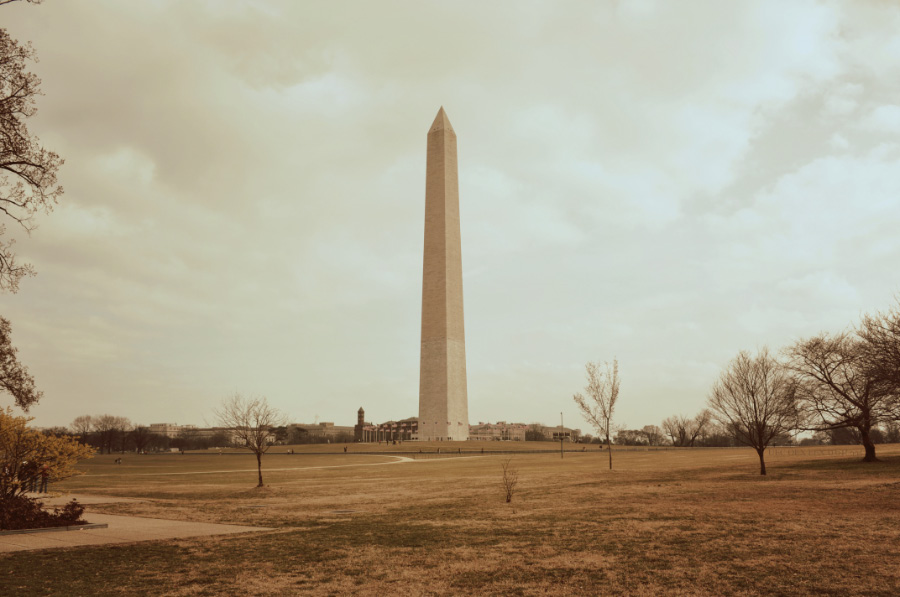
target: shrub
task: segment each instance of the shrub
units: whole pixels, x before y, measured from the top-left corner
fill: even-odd
[[[52,512],[43,509],[41,502],[36,499],[18,495],[19,496],[0,498],[0,530],[12,530],[38,528],[45,528],[83,524],[87,523],[80,518],[85,508],[74,499],[61,508],[55,508]]]
[[[47,480],[51,482],[59,481],[80,473],[74,469],[80,459],[92,456],[93,449],[80,443],[72,438],[47,435],[27,426],[31,419],[14,415],[11,408],[0,409],[0,500],[23,494],[32,486],[46,476]]]

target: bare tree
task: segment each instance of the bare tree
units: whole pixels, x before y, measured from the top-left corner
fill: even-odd
[[[5,28],[0,28],[0,214],[7,216],[29,234],[35,227],[33,216],[40,211],[49,212],[63,192],[62,187],[57,185],[56,174],[63,161],[58,155],[41,147],[39,140],[29,133],[24,120],[36,114],[35,99],[40,93],[40,78],[26,70],[26,62],[36,60],[36,55],[30,44],[21,45],[9,35]],[[16,350],[10,342],[10,322],[0,317],[0,387],[14,397],[16,405],[26,411],[41,398],[42,393],[36,390],[34,380],[16,358]],[[0,223],[0,291],[16,293],[21,278],[35,273],[32,265],[19,263],[14,249],[15,239],[5,239],[5,224]],[[1,6],[16,0],[0,0]],[[36,4],[41,0],[27,0]]]
[[[794,429],[798,422],[795,400],[795,385],[790,376],[769,353],[768,349],[763,347],[755,358],[745,351],[741,351],[731,362],[714,385],[709,398],[709,404],[719,422],[731,428],[740,442],[755,449],[760,459],[760,475],[766,475],[764,451],[776,437]]]
[[[510,503],[514,494],[518,481],[518,470],[514,467],[511,466],[511,459],[507,459],[501,462],[502,474],[502,485],[505,492],[506,503]]]
[[[203,448],[199,444],[200,437],[197,428],[186,426],[180,430],[177,436],[172,441],[172,445],[182,450],[182,451],[199,449]]]
[[[75,418],[69,427],[73,434],[79,437],[83,443],[86,443],[87,437],[94,428],[93,418],[89,415],[82,415]]]
[[[18,361],[16,348],[11,343],[11,326],[9,321],[0,316],[0,390],[4,391],[13,397],[15,404],[27,412],[30,406],[37,402],[43,394],[36,389],[33,378],[29,373],[27,368]]]
[[[56,174],[63,161],[57,154],[42,147],[39,140],[28,131],[25,121],[36,113],[35,98],[40,95],[40,78],[26,70],[26,62],[37,60],[31,44],[21,45],[9,35],[6,29],[0,28],[0,211],[29,234],[35,227],[34,216],[39,212],[50,212],[64,191],[57,183]],[[35,274],[31,264],[17,264],[13,240],[3,240],[5,229],[0,223],[0,290],[15,292],[22,277]]]
[[[129,443],[131,439],[131,433],[134,427],[134,426],[127,418],[119,417],[120,421],[120,424],[116,431],[116,440],[119,452],[124,453],[127,451]]]
[[[120,440],[120,436],[126,432],[130,427],[130,423],[128,418],[105,414],[93,419],[95,436],[101,453],[105,450],[108,454],[113,452],[114,448]]]
[[[888,421],[883,426],[882,432],[883,431],[885,443],[900,443],[900,422],[894,421]]]
[[[618,364],[615,358],[612,363],[588,362],[585,367],[588,379],[588,383],[585,388],[586,396],[579,393],[575,394],[573,398],[585,418],[605,440],[609,454],[609,468],[612,469],[611,436],[613,432],[613,419],[615,407],[618,399],[620,383],[618,372]]]
[[[272,435],[274,428],[288,424],[286,417],[273,407],[268,405],[266,398],[262,397],[256,397],[246,398],[240,394],[236,393],[224,400],[222,406],[216,410],[215,414],[220,426],[227,428],[232,434],[233,440],[236,446],[250,451],[256,456],[258,467],[258,487],[264,487],[261,469],[261,458],[268,450],[273,439]]]
[[[683,447],[694,447],[695,443],[704,433],[710,421],[711,416],[708,410],[703,410],[696,416],[692,418],[681,415],[674,415],[662,421],[662,428],[666,435],[668,435],[673,445]]]
[[[900,421],[900,305],[884,312],[864,316],[857,333],[863,341],[860,347],[864,354],[868,373],[880,386],[879,391],[892,397],[889,415],[896,421]]]
[[[649,445],[646,435],[644,434],[642,430],[619,428],[617,431],[615,439],[617,445],[627,445],[632,446]]]
[[[540,423],[533,423],[528,426],[525,436],[526,441],[544,441],[547,439],[543,432],[543,425]]]
[[[668,417],[661,422],[661,428],[668,437],[673,446],[682,446],[681,440],[684,435],[682,431],[685,426],[681,422],[686,418],[681,415],[675,415]]]
[[[818,431],[831,431],[839,429],[854,429],[865,449],[864,462],[877,461],[875,446],[870,434],[878,424],[893,417],[895,397],[867,361],[867,352],[863,341],[846,332],[835,335],[823,334],[798,342],[786,351],[789,358],[787,365],[795,379],[803,429]]]
[[[152,433],[148,427],[140,425],[135,425],[131,430],[129,434],[129,438],[138,453],[143,453],[147,447],[151,445],[156,436]]]
[[[708,447],[730,447],[738,443],[736,439],[736,434],[731,425],[722,424],[712,419],[705,427],[700,441],[701,445]],[[770,445],[778,445],[778,440],[773,440]]]
[[[653,446],[658,446],[663,444],[665,437],[660,427],[653,425],[647,425],[642,428],[641,431],[646,440],[648,445]]]

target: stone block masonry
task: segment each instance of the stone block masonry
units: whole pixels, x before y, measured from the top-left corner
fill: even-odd
[[[468,417],[459,203],[456,135],[442,107],[427,134],[426,194],[423,277],[418,438],[425,441],[468,439]]]

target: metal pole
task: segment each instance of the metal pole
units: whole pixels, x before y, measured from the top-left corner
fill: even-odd
[[[561,411],[560,415],[561,417],[560,432],[560,449],[561,459],[564,458],[563,439],[563,413]]]

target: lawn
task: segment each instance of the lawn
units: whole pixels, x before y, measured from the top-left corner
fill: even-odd
[[[515,454],[482,456],[471,443],[441,445],[442,452],[476,450],[468,455],[406,461],[380,453],[386,446],[358,447],[320,446],[303,454],[272,453],[264,457],[265,488],[255,489],[255,461],[251,455],[214,453],[125,457],[119,466],[112,456],[99,456],[81,465],[86,474],[63,484],[67,491],[141,498],[146,501],[92,506],[86,512],[96,511],[174,519],[268,526],[277,530],[251,534],[0,555],[0,595],[226,595],[461,594],[526,595],[560,594],[697,595],[900,595],[900,446],[879,446],[880,463],[862,464],[860,448],[778,449],[770,456],[768,477],[759,477],[755,452],[738,449],[614,450],[614,470],[608,470],[606,452],[566,453],[563,459],[551,444],[536,444],[549,451],[537,454],[521,451],[537,445],[512,442],[485,446],[520,451]],[[500,463],[508,458],[519,473],[519,484],[511,504],[504,503]],[[409,443],[388,448],[400,456],[420,458],[416,450],[434,451],[437,446]]]

